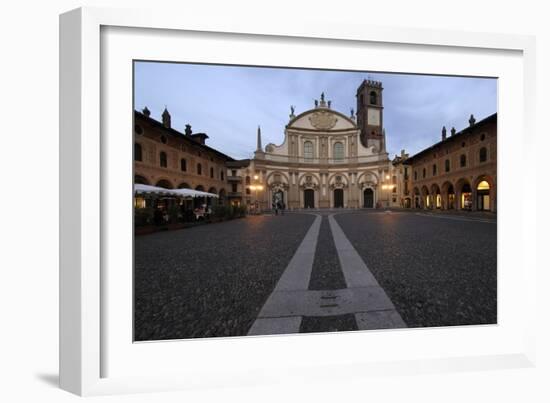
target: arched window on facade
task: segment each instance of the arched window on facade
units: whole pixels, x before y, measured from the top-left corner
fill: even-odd
[[[371,91],[370,94],[370,104],[375,105],[377,105],[377,93],[375,91]]]
[[[180,165],[181,171],[184,171],[184,173],[187,169],[186,163],[186,159],[182,158],[180,161]]]
[[[426,168],[423,168],[423,178],[427,177],[426,176]]]
[[[463,153],[460,157],[460,167],[465,167],[466,165],[466,155],[464,154]]]
[[[434,177],[437,173],[437,165],[435,164],[433,164],[432,169],[432,174]]]
[[[251,182],[250,176],[246,176],[245,179],[245,183],[246,185],[250,185],[250,180]]]
[[[224,173],[223,169],[221,170],[220,171],[220,178],[223,182],[224,178]]]
[[[450,171],[450,160],[448,159],[446,160],[445,161],[445,171],[448,172]]]
[[[414,171],[414,180],[418,180],[416,179],[418,178],[417,171]]]
[[[214,169],[212,166],[210,169],[210,177],[213,178],[214,178]]]
[[[333,147],[333,158],[336,160],[343,160],[344,158],[344,148],[343,143],[340,142],[336,142]]]
[[[134,160],[137,161],[142,161],[142,147],[139,143],[135,143],[134,146]]]
[[[304,142],[304,159],[314,159],[313,144],[311,141],[308,141]]]
[[[168,164],[167,163],[167,154],[164,152],[160,152],[160,166],[166,168]]]
[[[486,162],[487,160],[487,148],[483,147],[482,147],[479,152],[479,161],[482,162]]]
[[[197,173],[198,175],[202,175],[202,166],[199,162],[197,165]]]

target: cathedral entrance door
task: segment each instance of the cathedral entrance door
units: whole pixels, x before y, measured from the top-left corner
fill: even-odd
[[[344,196],[343,189],[334,189],[334,207],[337,208],[343,208],[344,206]]]
[[[314,208],[314,190],[312,189],[305,189],[304,192],[304,208]]]
[[[364,190],[364,208],[373,208],[374,204],[374,197],[373,190],[369,188],[368,188]]]

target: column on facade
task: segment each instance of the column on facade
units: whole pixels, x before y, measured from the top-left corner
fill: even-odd
[[[353,208],[357,208],[358,206],[358,202],[357,181],[357,173],[353,171],[350,175],[348,189],[348,207]]]
[[[456,188],[455,189],[455,195],[454,206],[457,211],[461,209],[461,200],[460,195],[461,197],[461,191]]]

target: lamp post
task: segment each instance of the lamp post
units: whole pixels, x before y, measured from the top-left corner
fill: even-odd
[[[259,207],[258,196],[258,191],[262,191],[263,190],[263,186],[261,184],[257,184],[259,177],[258,175],[254,175],[253,177],[254,181],[254,184],[249,188],[255,192],[255,199],[254,203],[255,207],[255,214],[259,214]]]
[[[389,208],[389,199],[390,195],[389,194],[392,186],[393,185],[389,184],[390,176],[388,175],[385,176],[386,183],[383,183],[382,188],[384,190],[386,190],[386,207]]]

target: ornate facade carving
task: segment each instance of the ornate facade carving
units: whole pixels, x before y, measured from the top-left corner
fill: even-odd
[[[320,130],[328,130],[333,128],[336,124],[338,120],[336,116],[328,111],[317,111],[310,115],[309,120],[313,127]]]

